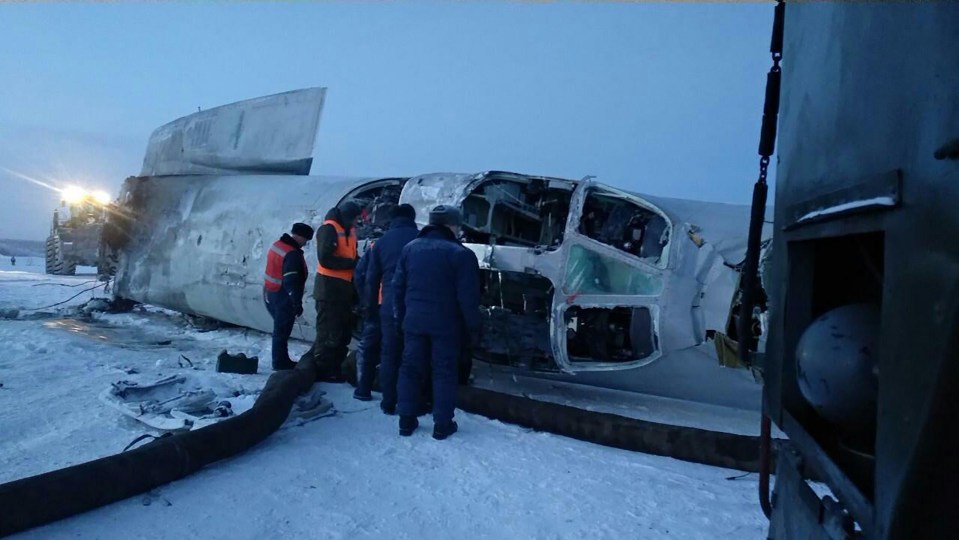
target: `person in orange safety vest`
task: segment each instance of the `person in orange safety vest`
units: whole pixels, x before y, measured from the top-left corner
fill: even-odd
[[[274,370],[292,369],[296,365],[288,356],[288,340],[293,330],[295,319],[303,313],[302,300],[308,273],[308,269],[302,249],[314,236],[313,228],[303,223],[294,223],[290,234],[285,234],[271,246],[267,253],[267,257],[263,291],[265,304],[274,322],[272,338],[272,366]]]
[[[332,382],[343,382],[342,365],[346,357],[352,336],[353,307],[356,294],[353,283],[353,273],[357,263],[357,239],[354,229],[354,224],[361,211],[358,205],[348,201],[330,210],[322,226],[317,229],[316,242],[318,263],[313,292],[317,310],[316,337],[313,346],[300,362],[303,367],[310,365],[315,367],[317,380]],[[303,360],[310,360],[312,364],[305,364]]]

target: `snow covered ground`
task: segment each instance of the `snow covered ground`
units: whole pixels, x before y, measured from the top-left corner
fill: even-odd
[[[11,262],[11,256],[0,250],[0,271],[14,271],[44,274],[45,270],[45,258],[40,256],[15,256],[16,261],[14,265]],[[95,275],[97,267],[77,266],[76,271],[77,275]]]
[[[0,251],[0,269],[5,270],[10,270],[44,274],[44,258],[33,256],[20,256],[16,257],[16,264],[12,265],[10,255]]]
[[[739,472],[613,449],[457,413],[461,432],[444,442],[431,440],[429,418],[412,438],[399,438],[395,418],[380,414],[377,404],[354,401],[348,385],[323,385],[338,413],[300,425],[288,425],[249,452],[211,466],[190,477],[135,498],[21,534],[16,538],[375,538],[765,538],[766,522],[758,506],[756,475],[727,480]],[[114,381],[140,377],[146,379],[188,371],[257,390],[269,374],[269,335],[238,329],[201,332],[176,313],[144,306],[129,313],[73,317],[74,308],[102,291],[87,291],[63,306],[33,311],[27,309],[54,304],[96,284],[92,276],[52,277],[19,262],[14,272],[0,260],[0,435],[0,483],[116,453],[148,428],[103,405],[96,396]],[[261,356],[259,375],[215,374],[215,356],[222,350]],[[306,350],[307,343],[291,343],[294,358]],[[691,416],[696,407],[671,412],[676,417]],[[660,401],[643,401],[643,408],[655,407]],[[195,369],[179,359],[188,356]]]

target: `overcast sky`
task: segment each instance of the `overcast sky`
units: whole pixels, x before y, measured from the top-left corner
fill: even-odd
[[[503,3],[350,3],[96,4],[2,4],[0,12],[0,238],[44,239],[58,195],[26,178],[57,186],[72,183],[116,193],[125,177],[139,173],[148,136],[153,129],[182,115],[234,101],[309,86],[328,86],[312,173],[363,176],[501,170],[575,178],[591,175],[620,188],[664,196],[747,203],[757,171],[757,149],[773,4]]]

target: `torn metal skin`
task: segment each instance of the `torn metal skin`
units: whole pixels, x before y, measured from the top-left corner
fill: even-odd
[[[625,192],[589,181],[574,181],[497,172],[486,172],[474,175],[433,174],[412,178],[405,186],[400,200],[414,205],[422,218],[434,204],[451,204],[465,209],[465,245],[475,252],[483,269],[498,274],[522,275],[548,280],[552,293],[548,311],[550,344],[549,354],[560,372],[619,370],[646,365],[670,352],[689,348],[704,343],[708,330],[724,331],[745,250],[744,228],[749,210],[742,206],[658,198]],[[568,209],[561,235],[540,234],[553,242],[523,245],[524,239],[506,234],[490,234],[489,227],[478,227],[485,216],[474,213],[470,201],[483,186],[526,185],[537,182],[554,191],[568,193]],[[654,347],[631,358],[603,359],[578,357],[569,350],[570,313],[581,309],[615,309],[647,310],[650,316],[634,334],[644,331]],[[607,217],[607,224],[629,236],[629,222],[609,223],[620,208],[626,208],[625,217],[644,215],[650,219],[638,234],[655,233],[655,237],[636,240],[643,244],[638,252],[630,252],[624,244],[614,245],[587,230],[590,203],[598,199],[618,204]],[[513,214],[520,214],[523,201],[514,196]]]
[[[280,160],[275,153],[260,158],[244,138],[279,132],[286,104],[319,114],[324,93],[312,88],[306,96],[294,92],[250,101],[258,108],[274,107],[278,115],[244,114],[244,102],[228,105],[229,116],[206,115],[206,133],[229,138],[233,144],[214,140],[186,155],[202,155],[203,164],[242,163],[242,167],[197,175],[195,164],[175,162],[176,148],[155,148],[157,137],[152,138],[146,156],[161,156],[166,176],[152,176],[146,162],[143,176],[128,179],[122,191],[112,239],[107,239],[117,258],[116,295],[268,332],[273,325],[262,298],[262,277],[267,247],[296,220],[319,226],[327,210],[345,200],[356,200],[365,211],[357,229],[361,240],[372,240],[384,232],[389,209],[402,202],[413,205],[421,227],[435,204],[455,205],[464,211],[463,242],[481,261],[485,337],[476,355],[481,361],[523,374],[561,378],[606,387],[693,398],[750,408],[758,406],[758,387],[748,373],[720,368],[710,345],[703,346],[709,331],[725,332],[745,250],[749,206],[641,196],[588,180],[570,180],[493,171],[471,174],[438,173],[406,178],[354,178],[290,175],[289,163],[307,163],[313,142],[287,146]],[[306,315],[297,320],[294,337],[311,341],[315,333],[312,307],[308,301]],[[196,125],[187,117],[162,128],[164,145],[178,138],[175,127]],[[314,268],[315,250],[306,248],[308,263]],[[214,152],[227,147],[229,159],[219,159]],[[311,131],[297,124],[298,138]],[[228,127],[215,125],[221,116]]]

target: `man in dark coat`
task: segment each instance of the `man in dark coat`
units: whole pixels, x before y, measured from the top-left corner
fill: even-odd
[[[416,416],[424,377],[427,370],[432,372],[434,439],[441,440],[456,432],[458,426],[453,420],[457,388],[457,370],[465,340],[478,340],[480,326],[480,287],[478,261],[474,253],[462,245],[457,238],[461,223],[461,213],[455,208],[440,205],[430,212],[429,225],[420,232],[417,238],[404,247],[397,263],[393,282],[396,320],[403,334],[404,348],[399,377],[398,407],[400,436],[409,436],[419,426]]]
[[[353,226],[360,213],[360,208],[354,202],[345,202],[329,211],[323,224],[317,231],[316,237],[318,265],[313,292],[317,311],[316,338],[310,352],[304,358],[311,356],[316,368],[317,380],[332,382],[344,382],[341,370],[352,336],[352,310],[354,298],[353,272],[357,262],[357,240]]]
[[[264,277],[264,299],[267,309],[274,321],[272,340],[272,366],[274,370],[292,369],[296,364],[289,358],[288,343],[296,318],[303,313],[302,302],[308,271],[302,247],[315,236],[312,227],[303,223],[295,223],[290,234],[283,234],[281,238],[273,244],[267,254],[267,265]]]
[[[368,280],[370,262],[377,242],[372,242],[360,259],[354,272],[354,284],[360,300],[360,313],[362,320],[362,333],[356,359],[357,379],[357,386],[352,397],[361,401],[372,401],[372,385],[380,359],[381,335],[381,328],[378,305],[368,306],[362,302]]]
[[[370,260],[366,278],[366,286],[361,298],[366,313],[374,313],[379,316],[381,329],[379,385],[382,393],[381,409],[387,414],[395,414],[397,401],[397,380],[402,348],[402,343],[396,329],[394,314],[394,297],[393,280],[396,264],[404,247],[417,237],[418,231],[415,221],[415,210],[410,204],[401,204],[393,209],[389,229],[370,251]],[[365,390],[368,395],[374,373],[372,369],[361,374],[357,392]]]

